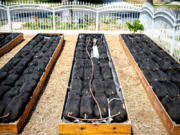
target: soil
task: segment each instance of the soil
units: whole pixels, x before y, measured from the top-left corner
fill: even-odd
[[[141,83],[131,63],[125,53],[119,41],[119,35],[106,35],[106,39],[108,43],[111,55],[118,77],[119,81],[121,84],[122,91],[124,96],[128,111],[132,126],[132,130],[134,135],[167,135],[167,133],[161,121],[153,108]]]
[[[0,48],[1,48],[8,43],[14,39],[20,34],[18,33],[0,33]]]
[[[75,47],[77,39],[77,35],[64,35],[65,43],[63,50],[58,59],[47,82],[43,92],[40,99],[35,108],[30,119],[27,123],[21,134],[22,135],[43,135],[58,134],[58,125],[61,121],[60,116],[61,116],[69,78],[73,57]],[[158,116],[155,112],[151,105],[150,101],[149,101],[144,89],[140,82],[137,75],[124,51],[119,41],[119,35],[106,35],[106,38],[115,67],[124,96],[129,114],[132,126],[133,134],[136,135],[167,135],[167,134]],[[0,68],[8,61],[30,40],[31,40],[34,35],[29,35],[25,34],[24,36],[25,40],[21,44],[17,46],[8,53],[0,57]]]
[[[130,35],[126,34],[126,35],[122,34],[122,36],[126,44],[145,76],[151,86],[164,107],[172,119],[173,121],[180,125],[180,86],[179,88],[180,80],[180,64],[176,61],[162,49],[155,44],[151,39],[144,35],[139,34],[135,35]]]
[[[93,122],[87,119],[94,119],[110,117],[113,115],[117,116],[113,117],[111,122],[115,122],[119,123],[127,120],[127,114],[125,108],[123,108],[124,104],[123,96],[122,98],[116,93],[121,91],[118,86],[115,85],[115,74],[113,77],[113,70],[110,66],[112,63],[111,59],[109,55],[107,46],[106,41],[103,34],[80,34],[78,37],[78,42],[77,42],[75,54],[73,62],[72,71],[72,75],[70,79],[70,83],[68,87],[67,97],[65,103],[65,108],[63,112],[64,118],[72,122],[76,121],[79,119],[85,119],[81,122]],[[97,47],[98,55],[96,58],[93,54],[95,45]],[[79,72],[80,69],[84,69],[80,72],[84,74],[81,75]],[[103,120],[97,120],[97,122],[101,122]],[[93,43],[95,39],[98,42]],[[107,123],[109,119],[105,119]],[[68,115],[70,115],[76,118],[73,118]],[[108,114],[108,110],[111,112]],[[117,113],[121,113],[118,116]],[[93,72],[91,71],[93,67]],[[92,97],[95,96],[95,99]]]
[[[1,87],[0,96],[0,123],[8,123],[16,121],[21,115],[24,111],[25,107],[26,106],[38,83],[41,77],[44,72],[47,65],[51,57],[59,42],[61,37],[57,35],[38,34],[25,46],[6,64],[1,68],[0,73],[0,89]]]

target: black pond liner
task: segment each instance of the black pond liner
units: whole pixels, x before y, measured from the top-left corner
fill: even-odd
[[[0,48],[1,48],[11,41],[17,37],[20,33],[0,33]]]
[[[153,90],[172,119],[174,121],[178,124],[180,124],[180,64],[161,48],[155,44],[152,40],[145,35],[139,34],[121,34],[122,37],[135,60],[142,71],[147,80],[152,87]]]
[[[62,35],[39,34],[38,34],[35,37],[23,47],[9,62],[0,69],[0,123],[8,123],[16,121],[21,116],[33,93],[49,62],[54,52],[58,45]]]
[[[119,123],[128,121],[127,114],[122,93],[120,86],[110,54],[107,43],[103,34],[79,34],[74,54],[74,58],[72,64],[71,71],[69,79],[67,91],[64,103],[63,110],[63,114],[61,117],[62,121],[66,123],[86,123],[93,122],[90,120],[85,121],[74,119],[68,117],[67,112],[72,111],[72,116],[75,116],[77,118],[84,118],[84,114],[86,114],[88,120],[89,119],[97,119],[100,117],[99,112],[95,103],[89,91],[89,80],[87,80],[86,74],[89,74],[84,72],[92,71],[88,69],[91,67],[91,62],[89,65],[88,59],[91,60],[85,55],[87,54],[81,55],[80,53],[83,52],[83,46],[81,49],[81,45],[84,46],[84,51],[86,52],[85,48],[87,42],[87,38],[91,37],[91,42],[95,38],[99,40],[101,44],[101,49],[99,52],[99,56],[101,54],[100,52],[108,54],[105,56],[103,55],[99,60],[95,58],[93,58],[93,63],[98,64],[94,67],[94,71],[96,74],[92,82],[92,89],[95,96],[100,106],[102,113],[103,118],[111,116],[115,114],[120,111],[121,115],[114,117],[110,120],[111,119],[100,121],[102,120],[98,121],[95,122],[102,123]],[[100,71],[97,65],[100,65],[105,67],[104,70],[109,67],[112,75],[112,79],[110,75],[102,75],[102,71],[98,72]],[[79,72],[78,76],[75,72],[79,68],[81,68],[84,67],[83,71],[84,73],[83,75]],[[108,85],[112,84],[112,82],[114,87],[115,93],[111,91],[111,88],[109,88],[110,92],[109,94],[108,91]],[[107,98],[111,99],[115,98],[117,99],[112,100],[108,108],[108,103]],[[80,56],[81,57],[82,57],[85,62],[84,66],[82,63],[84,62],[79,61]],[[102,62],[103,61],[108,61],[107,65],[100,62]],[[92,43],[90,48],[89,46],[88,49],[89,51],[92,50]],[[85,38],[84,42],[80,40],[84,37],[86,37]],[[101,83],[105,81],[106,80],[106,85]],[[106,77],[110,79],[103,79]],[[81,50],[77,53],[77,50]],[[79,87],[82,87],[80,91]],[[106,108],[103,111],[102,108]],[[104,46],[103,50],[102,46]],[[78,60],[78,64],[77,66],[77,62]],[[91,54],[92,56],[92,51]]]

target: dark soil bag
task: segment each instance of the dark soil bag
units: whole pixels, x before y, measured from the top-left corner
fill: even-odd
[[[124,104],[122,101],[114,100],[109,103],[108,105],[108,101],[112,98],[116,98],[121,99],[121,97],[117,95],[117,87],[120,91],[119,86],[115,86],[115,81],[112,79],[116,77],[112,72],[112,65],[105,40],[104,36],[101,34],[80,34],[76,45],[74,59],[72,67],[72,72],[68,86],[67,98],[64,107],[63,116],[62,118],[71,121],[69,122],[90,123],[95,121],[98,123],[106,122],[106,120],[98,120],[101,118],[98,106],[99,105],[101,112],[103,118],[106,118],[116,113],[120,113],[115,117],[113,117],[113,122],[118,122],[116,123],[122,122],[127,120],[127,116]],[[95,44],[98,48],[99,58],[93,56],[93,47]],[[90,55],[89,59],[86,49],[86,47]],[[68,117],[68,112],[72,117]],[[99,104],[97,106],[96,100]],[[94,42],[96,37],[96,42]]]
[[[123,38],[128,48],[131,52],[134,52],[132,54],[139,66],[143,72],[148,82],[149,82],[153,89],[155,93],[166,109],[171,118],[177,123],[179,123],[180,118],[179,109],[178,110],[180,103],[179,104],[180,88],[180,64],[176,61],[166,52],[161,48],[156,45],[151,39],[144,35],[139,34],[137,35],[130,35],[126,34],[128,35],[122,35]],[[145,50],[144,53],[139,53],[139,49]]]
[[[80,117],[85,119],[89,119],[93,118],[94,103],[94,102],[90,94],[86,94],[88,95],[84,95],[81,97],[80,110]]]
[[[54,51],[59,43],[60,37],[56,35],[51,36],[46,34],[38,34],[11,59],[1,70],[0,68],[0,117],[3,116],[7,116],[0,119],[1,124],[2,123],[7,123],[16,121],[22,114],[32,95],[41,77],[44,72],[49,61],[52,55],[46,55],[50,52],[53,54]]]
[[[70,115],[74,117],[79,117],[80,113],[80,103],[81,99],[79,95],[74,93],[69,93],[68,96],[66,103],[65,109],[64,112],[64,117],[69,120],[74,120],[68,116]]]
[[[113,120],[113,122],[121,122],[126,120],[127,118],[127,113],[125,109],[125,106],[122,102],[118,96],[114,96],[114,94],[111,98],[110,96],[110,103],[109,104],[111,112],[110,112],[112,117],[112,115],[114,115],[118,114],[118,113],[120,114],[112,118]]]

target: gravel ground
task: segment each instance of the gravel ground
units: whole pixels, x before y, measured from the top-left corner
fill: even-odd
[[[119,41],[119,35],[106,35],[106,39],[108,43],[111,54],[116,70],[121,86],[123,90],[123,93],[129,113],[129,115],[133,129],[133,131],[134,135],[165,135],[167,134],[164,127],[155,111],[152,107],[151,103],[146,94],[145,90],[140,82],[140,81],[137,75],[123,49]]]
[[[63,106],[71,68],[73,58],[74,50],[77,38],[77,35],[65,35],[65,44],[62,52],[56,62],[51,73],[48,78],[46,84],[39,100],[29,120],[20,135],[53,135],[58,134],[58,123],[60,123],[61,114]],[[118,35],[106,35],[107,43],[108,41],[110,51],[117,73],[123,92],[127,107],[129,112],[129,116],[131,120],[134,135],[165,135],[167,134],[159,118],[152,107],[143,87],[142,86],[130,62],[124,52],[119,42]],[[8,53],[1,57],[0,58],[0,68],[17,53],[34,35],[25,35],[26,40],[12,50]]]

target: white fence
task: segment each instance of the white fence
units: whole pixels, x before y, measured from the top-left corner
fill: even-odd
[[[1,5],[0,8],[0,13],[1,27],[10,31],[25,30],[51,30],[56,31],[63,30],[68,31],[66,30],[75,31],[112,31],[127,30],[125,23],[126,21],[133,22],[134,20],[139,18],[140,12],[142,5],[135,4],[131,4],[124,2],[104,4],[102,5],[96,5],[85,3],[75,2],[70,3],[56,4],[46,4],[42,3],[37,4],[33,4],[23,3],[25,4],[15,3],[7,6]]]
[[[175,11],[164,9],[155,9],[147,3],[143,5],[126,3],[127,2],[118,2],[108,3],[101,5],[95,5],[87,3],[78,2],[62,3],[55,4],[39,3],[13,3],[5,5],[0,5],[0,31],[8,31],[19,32],[17,31],[26,32],[46,32],[48,31],[69,33],[76,32],[93,32],[116,33],[124,33],[129,31],[125,23],[127,22],[132,22],[135,20],[140,19],[143,24],[145,28],[144,32],[160,45],[175,58],[180,61],[180,11],[175,12]]]
[[[145,28],[145,30],[144,32],[148,35],[155,41],[163,48],[174,57],[179,61],[180,61],[180,10],[175,11],[165,8],[154,9],[152,6],[147,3],[145,5],[144,3],[142,10],[141,9],[140,19],[143,24]]]

